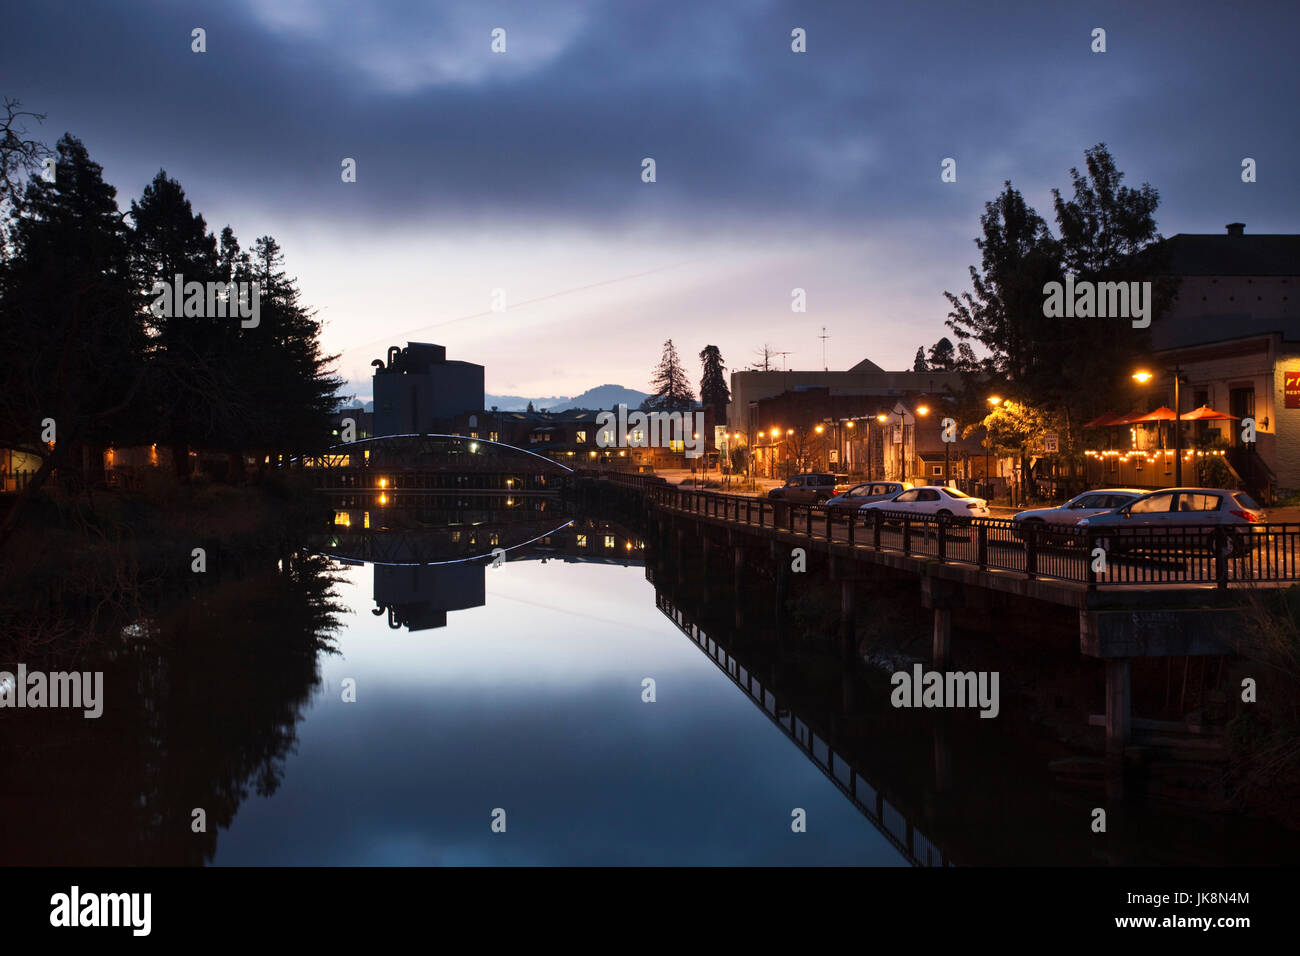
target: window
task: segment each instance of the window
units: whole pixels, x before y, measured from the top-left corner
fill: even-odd
[[[970,497],[958,489],[945,487],[943,492],[954,498],[965,498]]]
[[[581,430],[576,432],[575,439],[576,443],[585,443],[587,440],[587,434],[585,430]]]
[[[943,466],[937,465],[932,466],[932,476],[942,476],[943,472]]]
[[[1209,494],[1183,493],[1179,495],[1178,508],[1179,512],[1205,512],[1218,510],[1220,503],[1220,496]]]
[[[916,500],[921,501],[938,501],[940,496],[938,490],[928,489],[920,489]]]
[[[604,548],[611,549],[615,547],[615,535],[604,535]]]
[[[603,432],[603,442],[606,447],[614,445],[615,440],[615,433],[611,430],[607,430]]]
[[[584,534],[577,534],[576,537],[576,543],[577,547],[581,548],[585,548],[587,545],[587,536]]]
[[[493,431],[489,433],[489,440],[493,442],[499,442],[499,432]]]
[[[1174,498],[1174,493],[1163,493],[1136,500],[1130,509],[1131,514],[1152,514],[1169,512]]]
[[[918,500],[918,497],[920,493],[918,490],[908,490],[896,496],[893,500],[899,502],[909,502]]]
[[[477,431],[471,431],[468,436],[472,439],[476,439],[480,436]]]

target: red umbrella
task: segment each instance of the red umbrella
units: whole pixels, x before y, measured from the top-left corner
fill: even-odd
[[[1223,413],[1212,409],[1204,405],[1181,416],[1183,421],[1208,420],[1238,420],[1238,417]]]
[[[1125,420],[1124,424],[1130,424],[1156,422],[1171,421],[1175,420],[1175,414],[1173,410],[1163,406],[1145,415],[1136,416],[1132,416]]]

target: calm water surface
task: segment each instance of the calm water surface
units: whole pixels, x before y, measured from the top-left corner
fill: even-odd
[[[449,612],[446,626],[416,631],[390,629],[385,616],[372,615],[375,566],[347,566],[337,590],[345,607],[335,655],[322,655],[321,679],[297,728],[297,743],[274,795],[249,797],[217,843],[216,864],[849,864],[902,865],[905,860],[774,723],[658,609],[643,566],[529,560],[483,569],[485,605]],[[506,833],[493,833],[490,824],[495,808],[506,810]],[[791,831],[795,807],[807,812],[806,833]],[[642,701],[642,680],[655,680],[656,702]],[[343,681],[356,680],[356,702],[343,702]],[[438,596],[457,604],[465,582],[456,581],[457,592]],[[380,573],[415,574],[415,569],[380,568]]]

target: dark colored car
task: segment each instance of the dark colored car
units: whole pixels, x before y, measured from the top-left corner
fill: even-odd
[[[848,489],[847,476],[828,473],[810,473],[791,477],[784,486],[769,491],[768,495],[769,499],[797,503],[820,504]]]

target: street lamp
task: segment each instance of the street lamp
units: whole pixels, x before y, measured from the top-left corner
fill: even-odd
[[[1182,368],[1176,364],[1172,372],[1173,380],[1173,395],[1175,418],[1174,422],[1175,464],[1175,472],[1174,483],[1175,487],[1182,487],[1182,450],[1181,429],[1180,384],[1182,378]],[[1133,373],[1132,378],[1140,384],[1146,384],[1155,377],[1148,370],[1139,370]]]
[[[989,491],[988,498],[992,497],[993,486],[990,480],[989,474],[990,466],[990,447],[989,432],[987,424],[984,425],[985,433],[986,465],[984,478]],[[1002,399],[998,396],[990,396],[987,400],[991,407],[996,407],[1001,403]]]

